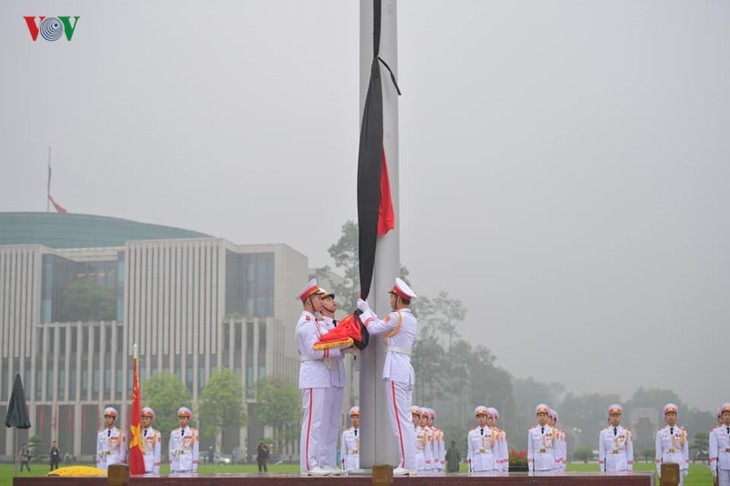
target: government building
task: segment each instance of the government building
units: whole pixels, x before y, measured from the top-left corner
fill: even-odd
[[[293,331],[302,308],[295,296],[309,276],[308,258],[285,244],[241,245],[190,230],[93,215],[19,212],[0,213],[0,417],[5,418],[16,372],[22,376],[32,429],[18,431],[18,445],[34,435],[42,436],[45,449],[55,439],[63,452],[78,456],[93,456],[96,451],[96,433],[102,426],[101,414],[105,406],[115,406],[122,414],[116,424],[126,432],[131,395],[133,345],[137,342],[141,380],[165,370],[177,376],[191,392],[194,408],[210,374],[220,367],[234,370],[240,378],[245,395],[248,426],[223,434],[221,449],[226,455],[236,446],[253,452],[265,429],[255,421],[255,383],[263,377],[283,377],[296,386],[299,363]],[[111,304],[104,320],[75,320],[67,290],[85,280],[107,290]],[[0,427],[0,456],[13,456],[13,429]],[[201,453],[214,443],[214,438],[201,436]]]

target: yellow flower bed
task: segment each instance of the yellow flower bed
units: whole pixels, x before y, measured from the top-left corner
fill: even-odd
[[[107,472],[99,468],[88,466],[67,466],[58,468],[48,473],[46,476],[50,477],[55,476],[72,477],[95,476],[107,476]]]

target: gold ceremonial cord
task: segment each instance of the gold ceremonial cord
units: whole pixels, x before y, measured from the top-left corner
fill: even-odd
[[[400,311],[397,311],[398,317],[398,321],[395,328],[391,331],[385,334],[383,338],[383,341],[386,345],[387,343],[388,338],[395,336],[401,329],[403,323],[403,319],[402,315]]]

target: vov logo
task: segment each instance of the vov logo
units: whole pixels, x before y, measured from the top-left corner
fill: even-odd
[[[56,17],[36,16],[24,16],[27,26],[33,41],[36,41],[39,33],[47,41],[55,41],[61,38],[64,34],[68,41],[71,41],[79,18],[81,16],[60,16]],[[73,24],[70,22],[73,17]]]

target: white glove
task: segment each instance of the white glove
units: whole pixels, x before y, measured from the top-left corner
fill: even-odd
[[[364,313],[370,310],[368,303],[364,300],[360,298],[358,298],[357,303],[357,308]]]

